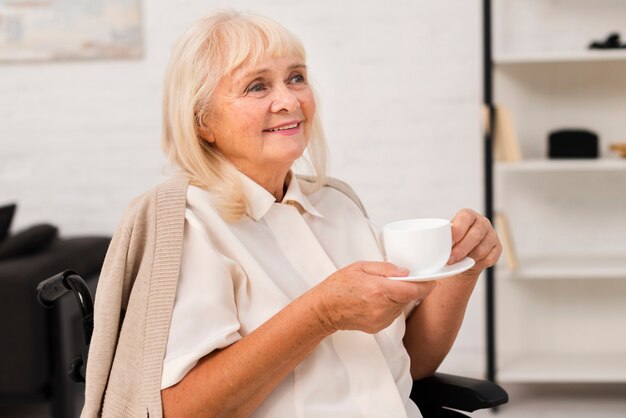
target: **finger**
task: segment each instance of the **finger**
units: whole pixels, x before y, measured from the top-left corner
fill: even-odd
[[[484,240],[488,232],[487,228],[479,222],[475,222],[471,228],[467,232],[460,242],[454,245],[451,253],[450,262],[455,262],[464,258],[465,257]]]
[[[473,211],[469,209],[462,209],[456,214],[451,222],[451,226],[452,240],[454,244],[462,240],[462,239],[470,228],[474,223],[479,216]]]
[[[492,250],[496,247],[497,243],[495,240],[486,238],[475,247],[475,248],[471,250],[468,256],[475,260],[477,263],[482,260],[490,254]]]
[[[471,269],[466,272],[462,273],[463,274],[472,272],[481,271],[492,266],[496,264],[499,259],[500,255],[501,255],[502,249],[500,245],[495,245],[491,250],[481,261],[476,260],[475,266]]]
[[[409,274],[409,270],[403,267],[397,266],[392,263],[388,262],[366,262],[365,261],[357,263],[357,268],[366,273],[372,275],[386,277],[404,277]]]
[[[496,264],[498,261],[502,252],[502,247],[498,243],[491,251],[482,261],[485,267],[490,267]]]
[[[385,296],[393,302],[400,304],[405,304],[409,302],[422,299],[428,295],[434,288],[437,284],[436,281],[416,282],[397,281],[387,280],[385,291]]]

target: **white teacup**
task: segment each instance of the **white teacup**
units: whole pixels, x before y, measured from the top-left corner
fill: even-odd
[[[384,226],[383,231],[384,245],[388,261],[398,266],[408,268],[411,276],[416,276],[434,273],[445,266],[451,254],[452,242],[450,221],[446,219],[430,218],[412,219],[390,223]]]

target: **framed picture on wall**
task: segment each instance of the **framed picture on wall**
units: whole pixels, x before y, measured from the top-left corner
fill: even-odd
[[[49,60],[84,59],[129,58],[142,57],[141,17],[139,0],[0,0],[0,61]]]

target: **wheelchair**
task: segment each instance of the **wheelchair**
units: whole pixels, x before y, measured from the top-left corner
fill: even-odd
[[[464,412],[472,412],[479,409],[492,408],[508,402],[508,394],[499,386],[492,382],[440,373],[436,374],[414,382],[410,398],[416,403],[424,418],[454,418],[469,417]],[[90,291],[85,282],[74,270],[66,270],[41,282],[37,287],[37,299],[41,305],[47,308],[52,308],[57,300],[69,292],[73,293],[80,308],[81,313],[85,345],[80,356],[73,359],[69,365],[67,373],[70,379],[77,383],[85,381],[85,373],[89,350],[89,346],[93,330],[93,301]]]

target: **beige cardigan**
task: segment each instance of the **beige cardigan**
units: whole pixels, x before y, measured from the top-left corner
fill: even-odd
[[[129,206],[115,232],[103,265],[95,301],[94,332],[92,337],[86,373],[86,384],[85,403],[81,417],[161,417],[160,380],[181,259],[186,199],[187,179],[181,176],[175,176],[151,191],[135,199]]]
[[[95,303],[94,329],[87,363],[85,403],[81,417],[143,417],[162,418],[161,392],[160,387],[163,362],[180,269],[188,179],[178,174],[152,190],[136,198],[129,206],[116,230],[106,256],[99,281]],[[365,212],[359,199],[346,184],[335,179],[327,178],[326,186],[335,188],[347,195]],[[298,177],[305,182],[311,178]]]

